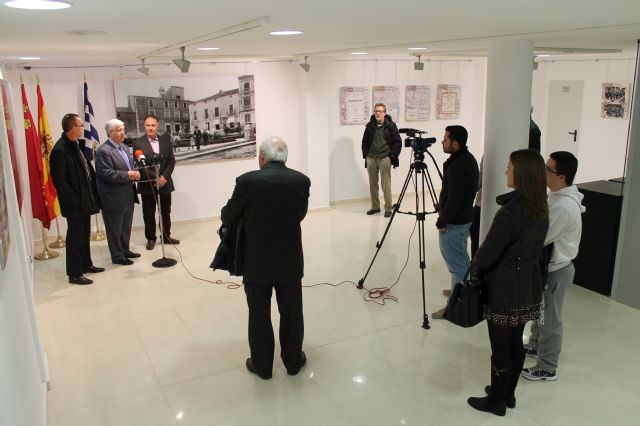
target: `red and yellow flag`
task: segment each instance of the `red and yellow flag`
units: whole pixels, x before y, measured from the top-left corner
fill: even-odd
[[[40,143],[36,131],[31,113],[28,104],[24,84],[21,84],[23,113],[25,133],[30,189],[32,212],[33,217],[41,221],[43,226],[49,229],[51,220],[48,214],[45,201],[42,159]]]
[[[41,153],[43,172],[43,181],[44,193],[48,215],[51,220],[60,215],[60,208],[58,200],[57,193],[51,178],[50,173],[49,157],[53,146],[53,142],[45,108],[43,98],[39,84],[37,86],[38,112],[38,134],[41,147]]]

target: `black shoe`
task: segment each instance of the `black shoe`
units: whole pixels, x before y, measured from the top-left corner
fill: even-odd
[[[302,352],[301,350],[301,356],[302,360],[300,363],[293,367],[287,367],[287,374],[292,376],[297,374],[306,363],[307,361],[306,355],[303,350]]]
[[[91,273],[98,273],[106,271],[104,270],[106,269],[102,267],[98,267],[91,265],[86,272]]]
[[[372,215],[378,213],[380,213],[380,209],[371,209],[366,212],[367,215]]]
[[[180,241],[177,239],[170,237],[166,237],[165,240],[166,243],[170,243],[171,244],[176,245],[180,244]]]
[[[246,363],[246,367],[248,371],[252,373],[265,380],[269,380],[272,376],[270,373],[268,376],[259,374],[255,368],[254,366],[251,358],[247,358]]]
[[[392,216],[392,211],[390,210],[386,210],[383,217],[388,218]]]
[[[512,394],[507,396],[506,406],[512,409],[516,407],[516,399],[514,394]],[[491,387],[492,386],[489,385],[485,386],[485,391],[486,395],[490,395],[491,393]]]
[[[88,285],[93,284],[93,280],[87,278],[82,275],[78,276],[74,276],[76,277],[69,276],[69,283],[79,285]]]
[[[135,253],[131,251],[126,251],[124,255],[127,259],[133,258],[137,258],[141,257],[141,254],[139,253]]]
[[[148,240],[146,245],[146,249],[148,250],[152,250],[153,249],[155,245],[155,241],[153,240]]]
[[[491,401],[489,397],[470,397],[467,401],[469,405],[477,410],[486,412],[490,412],[498,416],[505,416],[506,412],[506,405],[503,401],[502,403],[498,402]]]
[[[119,259],[113,259],[112,262],[113,264],[126,265],[132,265],[134,262],[126,258],[123,258]]]

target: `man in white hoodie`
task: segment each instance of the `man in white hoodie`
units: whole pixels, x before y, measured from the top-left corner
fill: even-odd
[[[582,225],[581,215],[585,210],[581,203],[583,196],[573,184],[573,180],[577,171],[578,161],[574,155],[565,151],[558,151],[551,154],[546,163],[546,171],[547,185],[550,191],[548,196],[549,216],[549,228],[544,245],[553,244],[553,249],[549,265],[548,274],[543,293],[544,307],[544,319],[532,322],[529,343],[525,348],[527,355],[538,358],[535,366],[523,369],[522,376],[530,380],[556,380],[559,355],[561,350],[563,334],[562,313],[564,296],[567,288],[573,281],[575,271],[572,261],[578,254]]]

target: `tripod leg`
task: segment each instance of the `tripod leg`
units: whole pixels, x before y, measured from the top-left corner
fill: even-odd
[[[425,220],[426,216],[425,207],[424,191],[426,176],[423,170],[421,182],[421,189],[422,199],[421,212],[419,209],[417,215],[419,234],[419,258],[421,273],[422,294],[423,310],[423,320],[422,329],[430,329],[428,315],[426,311],[426,300],[425,279],[426,257],[426,241],[424,231],[425,233]],[[418,191],[416,191],[416,202],[417,208],[420,204]]]
[[[403,200],[408,186],[411,181],[412,173],[415,167],[413,163],[410,167],[409,171],[405,180],[400,194],[397,203],[393,205],[393,210],[392,215],[389,220],[385,230],[381,239],[376,245],[377,249],[374,255],[364,276],[358,281],[357,288],[359,289],[363,289],[365,281],[385,240],[387,234],[392,224],[396,214]]]

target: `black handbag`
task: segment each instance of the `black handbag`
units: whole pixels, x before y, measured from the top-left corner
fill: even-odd
[[[443,317],[454,324],[465,328],[472,327],[479,323],[483,320],[484,306],[483,307],[482,287],[479,281],[475,278],[469,279],[464,278],[463,282],[456,283],[448,301]]]
[[[223,224],[217,232],[221,240],[210,266],[214,270],[220,269],[228,271],[231,276],[243,276],[243,254],[242,250],[243,234],[243,220],[242,218],[236,223],[228,225]]]

